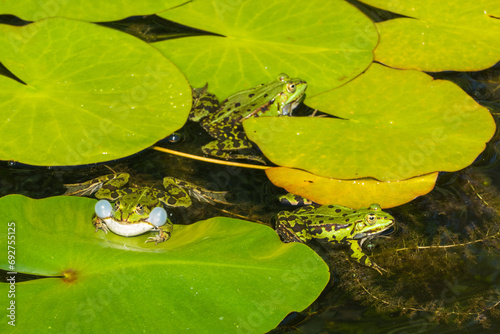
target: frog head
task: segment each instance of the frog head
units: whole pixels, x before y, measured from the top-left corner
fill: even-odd
[[[381,210],[381,207],[377,204],[371,204],[369,208],[365,209],[361,209],[353,212],[352,214],[356,216],[354,221],[355,223],[352,239],[361,239],[361,243],[368,239],[370,239],[388,229],[394,225],[395,220],[392,216],[385,212]]]
[[[277,110],[279,115],[291,115],[293,110],[301,101],[304,96],[307,87],[307,83],[301,79],[297,78],[290,78],[285,74],[280,74],[277,79],[282,83],[281,90],[277,95],[274,103],[277,104]]]

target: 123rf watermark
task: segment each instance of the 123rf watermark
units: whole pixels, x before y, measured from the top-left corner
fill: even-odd
[[[15,271],[16,257],[16,235],[15,222],[8,222],[7,225],[7,261],[8,265],[7,280],[9,287],[7,295],[9,301],[7,311],[8,324],[15,327],[16,315],[15,295],[16,289],[16,276],[17,272]]]

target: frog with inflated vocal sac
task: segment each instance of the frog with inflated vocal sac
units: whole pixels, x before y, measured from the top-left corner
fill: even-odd
[[[189,207],[192,203],[191,197],[210,203],[219,203],[230,204],[224,199],[227,192],[211,191],[189,182],[171,177],[164,177],[163,182],[163,189],[152,187],[139,187],[133,186],[125,187],[129,180],[129,173],[117,173],[102,176],[82,183],[64,185],[69,189],[64,195],[77,195],[81,196],[94,194],[96,198],[101,199],[95,206],[95,213],[92,221],[97,230],[101,229],[106,232],[110,230],[116,234],[127,237],[139,235],[149,231],[158,232],[156,236],[148,238],[145,242],[153,242],[157,244],[168,240],[172,231],[172,224],[167,218],[167,213],[164,207]]]

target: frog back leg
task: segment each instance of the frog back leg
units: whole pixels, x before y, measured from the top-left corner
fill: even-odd
[[[225,197],[228,191],[212,191],[187,181],[172,177],[165,177],[163,180],[164,187],[178,187],[185,190],[189,196],[194,198],[201,202],[206,202],[211,204],[218,203],[226,204],[230,204]]]
[[[163,185],[165,189],[163,196],[159,196],[158,199],[168,207],[189,207],[192,205],[192,201],[187,191],[179,186],[169,177],[165,177],[163,180]]]
[[[129,180],[129,173],[115,173],[113,174],[109,174],[94,178],[85,182],[73,184],[66,184],[64,185],[67,189],[63,195],[80,196],[90,196],[95,194],[95,197],[99,199],[115,199],[119,197],[116,190],[127,184]]]
[[[259,162],[265,164],[264,158],[256,155],[246,155],[246,154],[231,152],[243,149],[254,149],[253,144],[247,139],[245,134],[242,132],[238,138],[232,137],[228,137],[221,140],[220,139],[210,142],[202,147],[202,151],[204,154],[214,156],[223,159],[246,159]]]
[[[220,104],[217,98],[214,94],[207,92],[207,84],[203,88],[193,89],[193,103],[192,108],[189,115],[189,120],[197,122],[218,110],[220,108]]]
[[[276,231],[281,238],[285,242],[296,242],[305,243],[313,238],[312,237],[309,232],[308,226],[300,223],[301,220],[296,217],[293,212],[284,211],[277,214]]]
[[[99,199],[104,199],[115,200],[123,196],[125,193],[119,190],[128,183],[129,179],[129,173],[118,173],[116,174],[110,174],[103,177],[110,177],[107,181],[103,183],[100,189],[95,193],[95,197]]]

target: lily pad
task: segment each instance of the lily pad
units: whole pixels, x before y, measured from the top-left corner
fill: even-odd
[[[273,184],[284,188],[291,193],[302,196],[315,202],[324,205],[332,204],[337,205],[341,205],[352,208],[359,208],[368,207],[373,203],[377,203],[383,208],[389,208],[401,205],[411,201],[416,197],[429,193],[434,187],[438,174],[437,172],[404,180],[393,182],[390,181],[382,182],[372,179],[345,180],[321,177],[304,171],[282,167],[270,168],[266,170],[266,174]]]
[[[123,0],[93,1],[49,1],[27,0],[20,0],[18,1],[4,1],[0,2],[0,14],[11,14],[28,21],[35,21],[46,18],[53,17],[63,17],[96,22],[117,20],[132,16],[147,15],[152,14],[175,7],[185,2],[182,0],[170,0],[166,1],[148,0],[143,0],[134,2]]]
[[[275,79],[278,74],[284,72],[293,77],[300,77],[309,83],[308,94],[313,95],[346,83],[367,68],[373,59],[372,51],[377,44],[378,36],[372,22],[354,7],[344,1],[301,0],[295,1],[278,0],[271,2],[265,0],[243,1],[215,1],[201,0],[191,2],[185,5],[159,14],[163,18],[191,27],[223,35],[226,37],[204,36],[167,40],[154,44],[185,73],[194,87],[204,86],[208,79],[210,91],[221,97],[234,93],[236,88],[241,90]]]
[[[90,220],[96,200],[72,197],[53,197],[36,201],[19,195],[10,195],[0,199],[0,219],[6,224],[0,233],[0,246],[7,251],[7,240],[15,240],[15,263],[10,265],[5,255],[0,262],[0,269],[41,275],[64,276],[16,283],[15,287],[16,331],[29,332],[34,328],[41,332],[51,331],[59,333],[71,331],[77,328],[82,332],[129,333],[145,332],[176,333],[187,331],[198,332],[265,332],[276,326],[289,312],[302,310],[315,300],[329,280],[328,267],[314,251],[302,244],[283,244],[272,228],[236,219],[214,218],[187,226],[176,225],[170,241],[157,245],[144,243],[146,236],[126,238],[100,231],[96,234]],[[5,297],[10,284],[1,284],[2,293]],[[1,326],[8,326],[5,320]],[[8,233],[7,224],[12,228]]]
[[[130,155],[146,148],[184,125],[191,105],[191,89],[183,74],[167,59],[153,47],[129,35],[93,24],[61,18],[41,20],[23,27],[0,25],[0,62],[26,84],[0,75],[0,115],[3,121],[0,125],[0,134],[3,139],[0,145],[0,160],[13,160],[36,165],[70,165],[91,163],[110,160]]]
[[[243,124],[248,137],[255,142],[266,156],[277,165],[304,169],[316,175],[341,179],[354,179],[372,177],[381,181],[401,180],[438,171],[456,171],[469,165],[484,150],[486,142],[494,135],[495,123],[489,111],[477,103],[457,86],[449,81],[437,80],[421,72],[395,70],[374,63],[365,73],[347,85],[309,99],[310,106],[341,118],[307,117],[266,117],[247,119]]]
[[[375,59],[392,67],[430,71],[442,71],[446,70],[465,71],[476,71],[488,68],[500,60],[500,45],[498,41],[500,34],[500,5],[498,0],[469,1],[465,2],[448,0],[444,1],[423,0],[401,1],[371,0],[361,0],[370,5],[404,15],[409,17],[395,19],[378,23],[376,25],[380,35],[380,41],[375,51]]]

